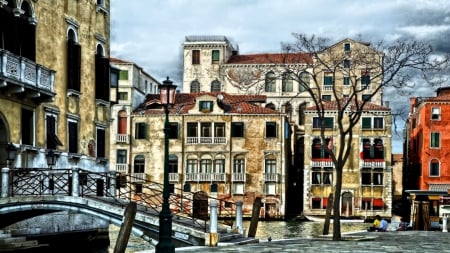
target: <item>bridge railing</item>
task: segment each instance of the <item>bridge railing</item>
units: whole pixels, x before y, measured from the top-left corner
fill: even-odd
[[[2,182],[7,179],[9,187],[2,187],[2,197],[8,196],[31,195],[58,195],[88,197],[105,197],[125,206],[130,201],[136,202],[141,208],[147,212],[151,212],[155,215],[159,214],[162,208],[163,198],[163,184],[143,179],[137,180],[131,175],[122,174],[117,172],[93,172],[81,169],[56,169],[30,168],[22,169],[17,168],[9,170],[8,174],[2,174]],[[217,202],[219,222],[229,226],[231,226],[236,215],[236,204],[230,201],[212,197],[203,192],[187,192],[182,189],[171,188],[171,192],[177,192],[171,194],[169,200],[170,208],[173,214],[178,217],[178,220],[189,220],[197,226],[207,229],[207,222],[210,212],[210,203]]]

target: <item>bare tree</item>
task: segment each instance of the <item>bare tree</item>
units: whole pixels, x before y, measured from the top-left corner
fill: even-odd
[[[336,176],[333,210],[333,240],[341,240],[340,211],[339,205],[341,196],[343,172],[344,167],[352,150],[353,130],[359,121],[363,112],[367,110],[365,106],[370,101],[382,104],[382,90],[386,87],[393,87],[397,89],[413,86],[418,77],[432,86],[440,85],[445,80],[434,75],[448,66],[450,56],[435,56],[431,47],[423,43],[415,41],[398,40],[387,45],[383,42],[371,43],[353,43],[351,50],[342,50],[342,44],[330,45],[328,39],[300,34],[293,34],[295,39],[294,43],[283,43],[282,48],[287,57],[295,53],[309,54],[313,60],[307,65],[293,65],[285,64],[285,70],[289,72],[294,80],[299,83],[310,96],[311,101],[317,110],[317,115],[324,123],[327,101],[322,100],[322,93],[325,83],[331,91],[332,99],[336,104],[338,111],[336,121],[337,132],[338,137],[333,148],[326,144],[325,133],[325,126],[320,129],[323,149],[330,155],[335,166]],[[324,76],[327,76],[327,80],[328,84],[324,80]],[[346,83],[345,88],[341,84]]]

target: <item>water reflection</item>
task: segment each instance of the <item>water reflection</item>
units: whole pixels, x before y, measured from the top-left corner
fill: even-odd
[[[284,221],[260,221],[257,228],[256,239],[265,240],[270,236],[273,240],[280,239],[305,237],[308,238],[320,236],[323,232],[323,223],[321,222]],[[154,249],[149,243],[135,236],[131,235],[127,246],[126,253],[131,253]],[[363,223],[341,223],[341,232],[344,233],[364,230],[370,225]],[[113,253],[115,244],[120,228],[114,225],[110,225],[110,236],[111,244],[108,250],[109,253]],[[247,231],[250,225],[250,221],[244,221],[243,224]],[[332,234],[333,224],[330,224],[329,234]]]

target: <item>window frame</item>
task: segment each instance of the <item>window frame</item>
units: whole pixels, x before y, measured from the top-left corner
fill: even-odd
[[[440,161],[437,159],[431,159],[429,165],[429,177],[440,177]]]
[[[244,136],[244,122],[231,122],[231,137],[234,138],[243,138]]]
[[[432,107],[431,110],[431,120],[436,121],[440,121],[441,119],[441,108],[439,107]]]
[[[323,121],[321,117],[313,117],[313,129],[319,129],[323,127],[326,128],[334,128],[334,117],[323,117]]]
[[[199,65],[200,63],[200,50],[196,49],[195,49],[193,50],[192,51],[192,65]]]
[[[148,128],[146,123],[144,122],[136,122],[135,125],[135,139],[146,139],[147,135],[147,130]]]
[[[266,121],[265,132],[265,138],[277,138],[277,123],[273,121],[268,121],[267,123]]]
[[[211,59],[213,64],[216,64],[220,62],[220,50],[214,49],[211,52]]]
[[[430,148],[440,148],[440,132],[431,132],[430,135]]]

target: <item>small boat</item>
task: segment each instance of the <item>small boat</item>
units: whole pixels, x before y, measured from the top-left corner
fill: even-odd
[[[340,220],[341,223],[363,223],[366,221],[362,218],[358,217],[341,217]],[[325,222],[325,216],[324,216],[305,215],[304,216],[305,218],[310,221],[317,222]],[[332,224],[333,220],[333,217],[330,217],[330,221]]]

